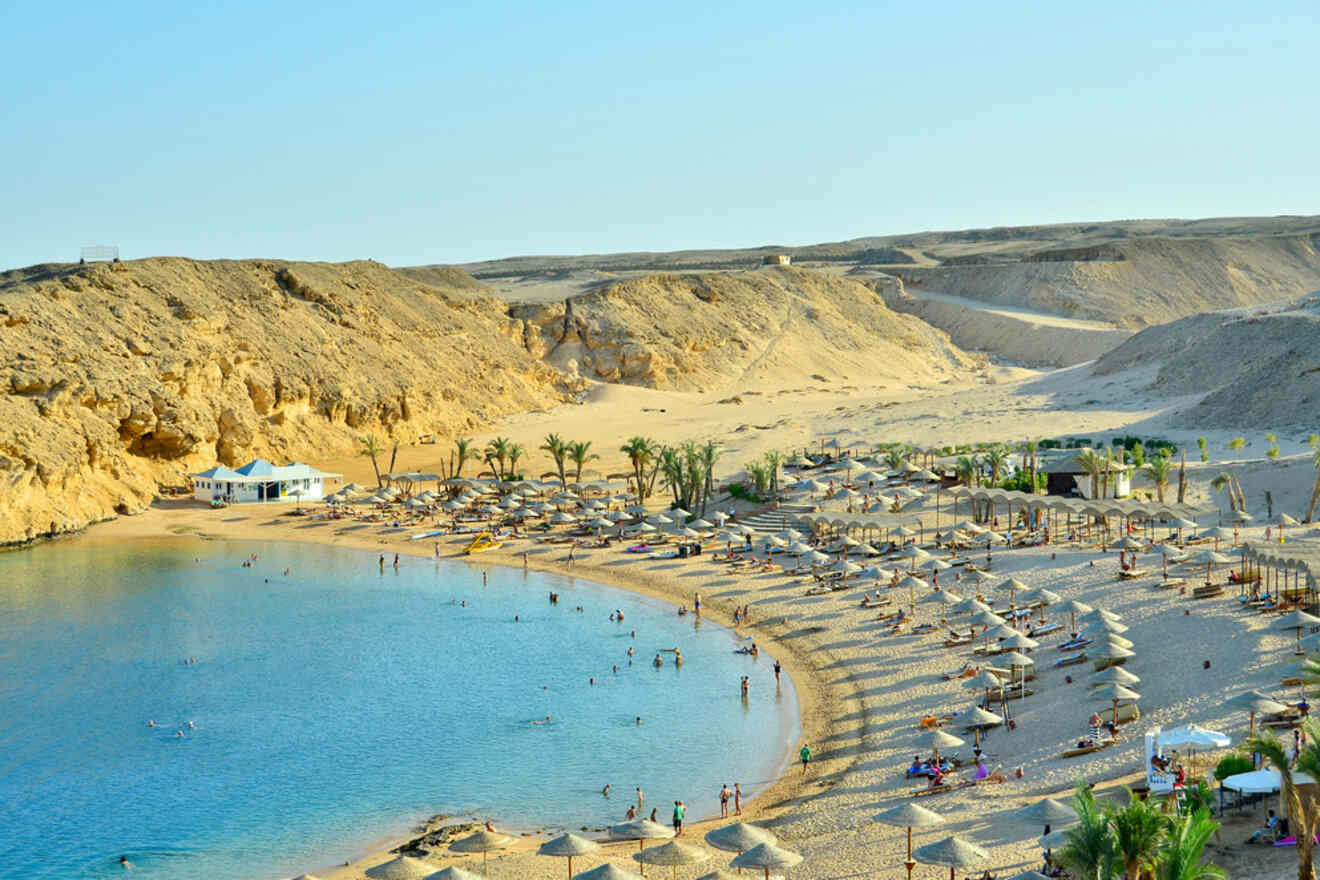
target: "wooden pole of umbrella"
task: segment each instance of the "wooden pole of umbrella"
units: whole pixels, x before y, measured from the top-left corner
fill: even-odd
[[[911,880],[912,872],[916,864],[912,857],[912,826],[906,826],[907,852],[906,860],[904,864],[907,874],[908,880]]]

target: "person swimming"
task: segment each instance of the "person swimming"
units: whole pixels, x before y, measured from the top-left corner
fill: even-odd
[[[664,662],[662,657],[658,652],[653,661],[653,665],[658,668],[663,666]]]
[[[550,715],[548,715],[542,720],[533,720],[529,723],[537,726],[546,724],[551,723],[552,719]]]

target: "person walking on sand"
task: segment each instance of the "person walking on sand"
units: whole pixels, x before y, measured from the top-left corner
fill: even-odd
[[[780,683],[781,675],[782,668],[780,663],[776,658],[773,668],[774,674],[776,681],[777,687]]]
[[[804,777],[807,773],[809,764],[812,758],[812,753],[810,748],[808,745],[804,744],[800,750],[800,758],[802,766],[802,774]]]
[[[685,808],[681,800],[674,801],[673,820],[673,825],[675,832],[675,837],[682,836]]]
[[[735,815],[742,816],[741,803],[741,792],[740,783],[736,782],[734,789],[734,805]]]
[[[728,819],[729,801],[731,792],[726,783],[722,787],[720,794],[721,819]]]

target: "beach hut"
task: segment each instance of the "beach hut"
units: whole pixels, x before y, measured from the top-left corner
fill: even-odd
[[[324,472],[305,464],[294,462],[279,467],[263,459],[255,459],[239,468],[232,470],[220,464],[204,471],[188,475],[193,484],[193,498],[208,503],[218,500],[231,504],[278,502],[293,497],[315,500],[323,499],[326,482],[343,477],[338,473]],[[291,495],[295,490],[301,492],[299,496]]]

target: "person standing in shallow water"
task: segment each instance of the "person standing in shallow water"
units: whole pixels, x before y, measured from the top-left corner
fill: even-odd
[[[735,815],[742,815],[741,804],[741,792],[740,783],[736,782],[734,789],[734,805]]]
[[[684,818],[685,812],[685,808],[681,800],[674,801],[673,820],[673,825],[675,832],[675,837],[682,836]]]
[[[729,802],[731,793],[726,783],[724,784],[719,794],[721,813],[721,818],[728,818],[729,812]]]

